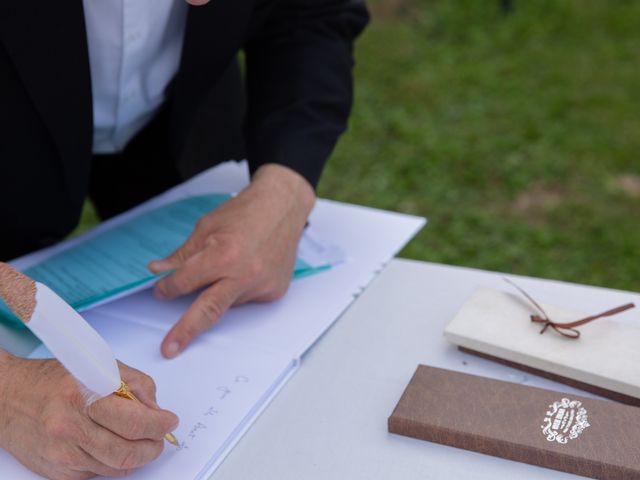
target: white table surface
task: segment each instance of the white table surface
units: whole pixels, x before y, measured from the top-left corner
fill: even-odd
[[[266,479],[408,479],[525,479],[568,479],[576,476],[387,433],[387,420],[419,363],[567,392],[590,396],[578,390],[459,352],[442,337],[443,327],[477,286],[488,286],[510,291],[499,274],[470,269],[395,259],[389,265],[334,326],[306,355],[299,370],[242,439],[213,476],[211,480]],[[589,313],[597,312],[631,301],[640,305],[640,294],[576,285],[553,281],[519,278],[518,283],[543,302],[553,303]],[[619,322],[640,321],[640,311],[635,309],[618,316]]]

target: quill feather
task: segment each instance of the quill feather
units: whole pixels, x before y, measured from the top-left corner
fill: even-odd
[[[36,306],[30,321],[26,323],[29,329],[42,341],[49,350],[74,377],[90,392],[89,403],[112,394],[120,387],[121,379],[115,355],[104,339],[72,308],[44,284],[36,282]]]
[[[88,404],[112,394],[119,389],[122,383],[117,362],[114,354],[104,339],[71,307],[47,286],[33,280],[4,263],[0,262],[0,296],[10,308],[41,341],[69,372],[73,376],[84,386]]]

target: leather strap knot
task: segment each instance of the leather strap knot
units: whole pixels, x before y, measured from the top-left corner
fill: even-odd
[[[518,290],[535,308],[539,310],[540,314],[532,314],[530,318],[532,322],[543,324],[543,327],[539,333],[542,334],[549,328],[551,328],[561,335],[571,339],[576,339],[580,337],[580,331],[575,328],[601,318],[615,315],[635,307],[634,303],[629,303],[606,311],[598,314],[589,316],[575,321],[563,323],[552,321],[541,306],[525,291],[511,280],[504,278],[504,280]]]

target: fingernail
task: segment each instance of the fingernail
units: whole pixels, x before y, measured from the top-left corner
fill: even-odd
[[[175,357],[178,354],[180,350],[180,344],[176,341],[172,341],[167,345],[166,352],[167,356],[171,358]]]

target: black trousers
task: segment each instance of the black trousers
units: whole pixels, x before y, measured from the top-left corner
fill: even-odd
[[[89,195],[96,208],[98,215],[104,220],[123,212],[168,189],[184,181],[176,166],[176,159],[172,158],[167,140],[167,118],[166,112],[163,108],[146,127],[133,138],[121,153],[106,155],[95,155],[92,164]]]

